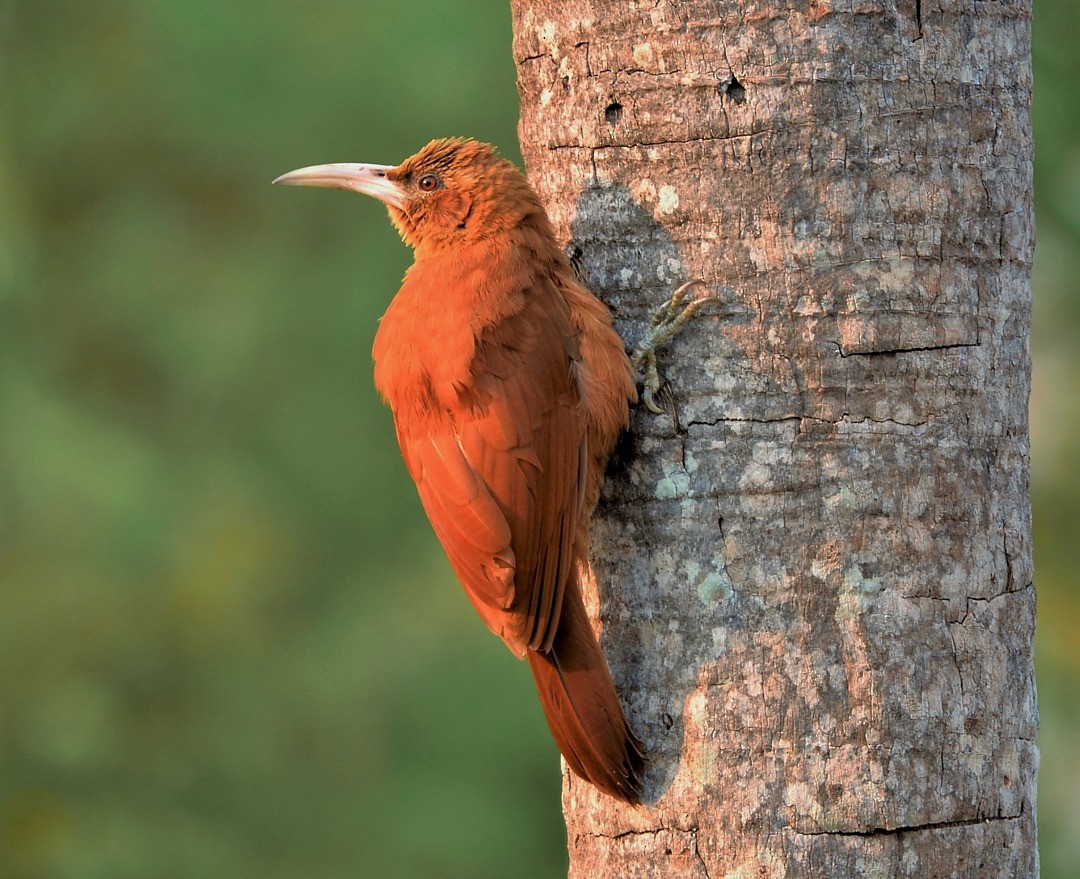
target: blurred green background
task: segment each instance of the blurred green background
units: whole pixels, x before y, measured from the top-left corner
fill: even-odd
[[[388,415],[372,391],[369,351],[376,323],[410,258],[379,207],[338,193],[271,188],[272,177],[301,165],[338,160],[396,162],[436,135],[469,134],[494,142],[516,160],[516,91],[505,0],[384,3],[119,0],[0,0],[0,877],[74,879],[142,877],[552,877],[566,874],[557,764],[527,673],[475,619],[436,546],[400,463]],[[1080,26],[1072,0],[1044,0],[1036,17],[1037,202],[1039,210],[1033,435],[1044,771],[1040,807],[1044,877],[1066,877],[1080,859],[1080,722],[1077,570],[1080,326],[1080,103],[1070,93],[1080,77]]]

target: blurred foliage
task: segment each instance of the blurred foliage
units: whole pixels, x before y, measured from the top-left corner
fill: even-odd
[[[372,392],[369,350],[373,330],[410,257],[376,205],[335,193],[270,188],[277,173],[325,160],[397,162],[433,136],[464,133],[492,141],[516,160],[516,100],[508,5],[503,0],[383,3],[120,0],[0,0],[0,691],[0,876],[83,879],[138,877],[552,877],[565,872],[557,763],[524,667],[478,624],[435,545],[399,459],[388,415]],[[1038,253],[1033,428],[1044,764],[1041,817],[1044,877],[1066,876],[1080,857],[1080,767],[1076,572],[1080,324],[1080,105],[1071,97],[1080,28],[1071,0],[1044,0],[1036,17]]]
[[[516,159],[516,98],[508,6],[501,2],[377,4],[35,0],[0,5],[0,662],[0,877],[412,877],[555,876],[565,871],[558,765],[526,670],[479,624],[432,538],[400,460],[388,415],[372,390],[370,348],[377,321],[410,258],[377,204],[342,194],[270,187],[273,177],[297,166],[332,160],[396,162],[436,135],[468,133],[493,141]]]
[[[1035,11],[1033,61],[1035,84],[1033,114],[1036,136],[1035,162],[1037,239],[1034,273],[1033,388],[1031,404],[1032,488],[1038,618],[1036,664],[1040,700],[1042,765],[1038,815],[1043,879],[1074,877],[1080,858],[1080,691],[1080,590],[1076,589],[1080,565],[1080,431],[1080,145],[1080,104],[1075,95],[1075,83],[1080,76],[1080,9],[1074,0],[1038,0]]]

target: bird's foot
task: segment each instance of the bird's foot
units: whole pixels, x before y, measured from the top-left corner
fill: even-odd
[[[655,398],[661,387],[661,382],[656,361],[656,349],[676,335],[687,321],[705,304],[722,301],[718,295],[689,296],[693,288],[706,286],[704,279],[694,279],[676,289],[669,300],[654,311],[649,330],[635,347],[630,359],[636,373],[642,373],[644,387],[642,400],[648,409],[656,414],[663,414],[664,410],[656,403]]]

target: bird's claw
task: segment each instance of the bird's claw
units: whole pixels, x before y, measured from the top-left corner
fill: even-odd
[[[708,303],[722,301],[718,295],[698,296],[686,301],[692,289],[705,286],[704,279],[694,279],[678,287],[673,293],[670,299],[653,312],[649,330],[634,348],[630,359],[635,371],[642,374],[644,387],[641,401],[654,414],[663,414],[664,410],[657,405],[654,397],[662,387],[656,361],[656,349],[674,336],[699,308]]]

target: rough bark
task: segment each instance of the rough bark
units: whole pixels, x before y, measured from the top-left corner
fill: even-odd
[[[624,808],[566,774],[564,796],[573,877],[1035,876],[1036,725],[1032,656],[1034,610],[1028,496],[1029,275],[1033,250],[1028,0],[966,3],[864,2],[513,0],[521,107],[520,135],[528,171],[596,292],[611,304],[624,337],[632,341],[676,284],[696,276],[735,289],[722,306],[691,324],[660,360],[674,391],[673,419],[638,411],[612,468],[594,533],[594,565],[604,645],[633,723],[652,753],[646,809]]]

